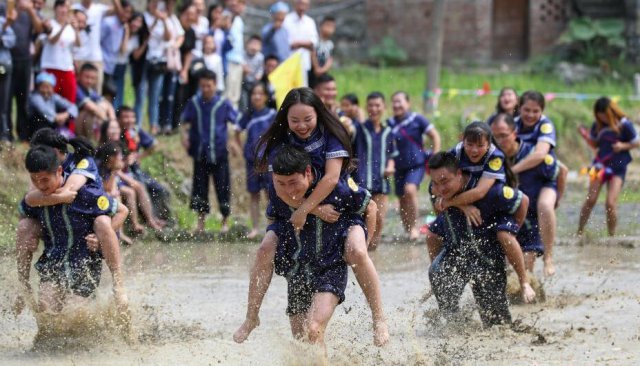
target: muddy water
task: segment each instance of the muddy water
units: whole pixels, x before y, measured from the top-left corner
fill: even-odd
[[[640,271],[640,249],[613,245],[559,246],[556,250],[558,275],[543,283],[549,300],[544,304],[511,307],[518,326],[514,328],[481,329],[470,291],[465,292],[462,300],[463,310],[473,319],[463,327],[445,327],[434,317],[437,307],[433,297],[421,303],[420,298],[428,291],[426,246],[384,245],[372,256],[381,275],[383,298],[388,316],[392,340],[388,347],[380,350],[372,345],[371,321],[364,299],[351,274],[345,303],[337,309],[327,333],[329,357],[332,364],[357,365],[454,364],[640,364],[640,289],[637,285]],[[125,257],[133,318],[131,340],[125,341],[110,327],[97,321],[85,334],[55,342],[51,340],[33,343],[38,329],[33,315],[28,312],[16,318],[9,311],[15,281],[14,258],[7,256],[0,259],[0,330],[0,365],[20,364],[41,365],[204,364],[309,365],[315,361],[312,350],[291,340],[285,315],[286,293],[285,280],[275,276],[261,312],[261,324],[245,344],[237,345],[231,340],[232,333],[243,321],[249,265],[256,244],[157,244],[141,244],[125,250]],[[97,304],[91,309],[97,319],[108,313],[109,280],[103,279]]]

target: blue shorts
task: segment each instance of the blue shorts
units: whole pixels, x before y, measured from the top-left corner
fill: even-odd
[[[420,165],[418,166],[403,170],[397,170],[394,175],[395,181],[395,192],[397,196],[404,196],[404,188],[406,184],[415,184],[418,188],[424,178],[425,174],[425,165]]]
[[[288,303],[286,313],[290,316],[307,313],[312,305],[313,297],[316,293],[333,293],[338,299],[338,304],[342,303],[345,299],[345,293],[348,277],[348,272],[346,264],[342,265],[336,266],[320,273],[310,274],[307,278],[301,277],[293,277],[287,280],[288,286]]]
[[[628,164],[620,164],[620,165],[612,167],[610,167],[612,171],[612,176],[617,176],[621,178],[623,182],[625,181],[627,169]]]
[[[522,249],[523,253],[533,252],[540,256],[544,254],[544,246],[541,239],[536,211],[532,213],[528,213],[526,219],[516,237]]]
[[[262,190],[268,189],[270,174],[268,173],[255,173],[254,163],[247,161],[246,164],[246,171],[247,191],[250,193],[258,193]]]
[[[53,282],[58,286],[69,290],[76,295],[84,297],[88,297],[92,295],[100,284],[102,265],[102,255],[98,252],[91,252],[86,248],[76,247],[72,248],[73,252],[69,257],[68,265],[66,267],[63,261],[57,261],[49,260],[44,253],[35,265],[35,267],[39,274],[41,282]]]

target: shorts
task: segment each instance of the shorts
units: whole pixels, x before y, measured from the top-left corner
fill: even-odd
[[[395,181],[395,192],[397,196],[404,196],[404,186],[407,184],[414,184],[419,187],[420,184],[424,178],[425,174],[425,167],[423,164],[418,166],[402,170],[397,170],[394,175]]]
[[[544,255],[544,246],[541,239],[536,211],[532,214],[528,214],[526,219],[516,237],[522,249],[523,253],[533,252],[538,256]]]
[[[338,304],[342,303],[345,299],[345,291],[347,283],[348,273],[346,263],[343,265],[335,266],[330,269],[318,274],[309,273],[307,276],[293,277],[287,280],[288,286],[288,305],[286,311],[288,316],[302,314],[306,314],[309,310],[313,301],[313,296],[317,293],[333,293],[338,299]]]
[[[254,163],[247,161],[246,164],[246,171],[247,191],[250,193],[258,193],[262,190],[268,190],[270,174],[266,173],[255,173]]]
[[[617,176],[621,178],[623,182],[625,181],[627,169],[628,164],[620,164],[619,166],[611,167],[612,173],[613,176]]]
[[[79,256],[70,259],[67,267],[62,261],[48,261],[44,255],[39,259],[35,266],[39,273],[41,282],[52,282],[61,287],[67,289],[76,295],[84,297],[88,297],[92,296],[100,283],[102,266],[102,259],[100,253],[92,252],[82,258]]]

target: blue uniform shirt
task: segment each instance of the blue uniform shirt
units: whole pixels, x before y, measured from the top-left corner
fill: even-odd
[[[379,132],[375,131],[373,123],[369,120],[362,123],[354,122],[355,133],[353,135],[353,140],[355,155],[358,160],[357,170],[355,176],[356,182],[373,193],[383,193],[388,194],[390,190],[389,179],[383,175],[389,159],[395,159],[398,155],[394,137],[391,128],[383,125]]]
[[[269,204],[267,210],[267,217],[274,222],[268,226],[268,230],[273,230],[279,238],[278,247],[276,251],[276,273],[289,278],[294,275],[317,275],[338,265],[345,265],[342,255],[344,244],[348,230],[351,226],[360,225],[366,230],[362,216],[371,199],[370,193],[356,184],[352,179],[341,179],[330,195],[321,204],[332,204],[341,215],[340,219],[336,223],[330,224],[313,215],[308,215],[305,224],[299,234],[294,231],[292,224],[288,221],[294,209],[290,207],[276,195],[274,186],[269,188]],[[314,184],[318,182],[320,177],[316,175]],[[311,195],[311,188],[305,196]]]
[[[244,157],[247,162],[254,162],[255,152],[258,141],[270,126],[274,120],[276,115],[276,110],[269,108],[263,108],[262,110],[240,115],[236,123],[236,128],[240,131],[247,130],[247,136],[244,148]]]
[[[325,165],[327,160],[339,158],[348,158],[349,154],[345,146],[334,135],[329,132],[324,130],[323,126],[318,126],[307,139],[302,139],[289,130],[287,140],[288,144],[302,148],[310,155],[312,165],[318,172],[325,172]],[[280,148],[279,146],[270,153],[269,162],[269,171],[271,171],[271,162],[274,156],[276,155]]]
[[[195,160],[205,160],[212,163],[216,163],[218,157],[227,157],[227,122],[235,122],[237,118],[237,112],[228,100],[217,95],[212,100],[208,101],[203,100],[199,93],[189,100],[182,114],[182,121],[191,124],[189,135],[190,147],[188,153]]]
[[[507,231],[516,235],[519,228],[513,216],[520,206],[523,196],[522,192],[497,182],[488,192],[486,196],[473,203],[481,212],[483,224],[477,227],[471,225],[462,211],[455,207],[450,207],[438,216],[429,228],[431,232],[443,238],[444,250],[453,251],[465,255],[470,255],[482,258],[486,257],[492,261],[504,259],[504,254],[498,242],[496,236],[498,231]],[[471,189],[468,184],[465,190]]]
[[[101,178],[98,167],[93,157],[87,157],[82,159],[77,163],[75,163],[74,153],[69,153],[62,163],[63,171],[63,176],[65,181],[70,175],[77,174],[86,177],[88,181],[85,185],[91,186],[95,189],[100,189],[103,187]]]
[[[474,188],[482,177],[490,178],[503,183],[506,181],[504,166],[504,154],[493,144],[491,144],[486,154],[482,157],[480,161],[476,163],[472,162],[467,155],[464,150],[462,142],[459,142],[450,152],[456,155],[459,162],[459,166],[462,171],[471,175],[470,184],[470,188]]]
[[[536,210],[536,202],[542,188],[547,187],[555,188],[558,175],[560,170],[560,166],[554,153],[550,152],[540,164],[535,167],[522,172],[518,174],[519,186],[518,188],[530,198],[529,210]],[[515,163],[520,162],[535,151],[535,145],[524,142],[520,142],[520,146],[515,158]]]
[[[398,120],[394,117],[388,119],[388,125],[392,128],[398,151],[398,156],[395,160],[397,170],[404,170],[425,164],[427,158],[427,154],[424,149],[423,144],[423,135],[433,129],[434,127],[426,118],[416,113],[412,112],[407,114]]]
[[[637,142],[639,137],[632,123],[627,118],[623,118],[619,124],[619,133],[607,126],[597,132],[597,125],[594,121],[590,131],[590,139],[597,144],[598,148],[594,163],[599,163],[607,167],[611,167],[615,170],[625,167],[633,160],[629,151],[621,151],[616,154],[613,150],[613,145],[618,142],[633,143]]]
[[[27,205],[23,200],[20,205],[20,211],[22,215],[38,220],[43,228],[44,251],[35,266],[44,281],[55,280],[64,280],[78,294],[82,296],[89,296],[95,289],[100,281],[101,256],[99,252],[90,252],[87,247],[85,236],[93,232],[94,221],[97,216],[106,215],[112,216],[116,213],[119,202],[106,195],[103,190],[84,185],[78,192],[76,199],[70,204],[64,204],[34,208]]]
[[[517,130],[517,136],[523,141],[535,145],[540,141],[545,142],[550,144],[552,150],[556,145],[556,131],[553,122],[543,115],[542,115],[539,121],[533,126],[529,128],[524,126],[520,116],[515,119]]]

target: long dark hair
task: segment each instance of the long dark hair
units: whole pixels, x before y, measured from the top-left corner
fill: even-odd
[[[317,115],[317,128],[323,128],[329,133],[334,135],[341,143],[348,152],[349,157],[344,159],[342,166],[342,171],[349,171],[353,164],[351,141],[345,128],[340,122],[336,116],[327,109],[320,98],[309,88],[303,87],[291,90],[285,98],[272,124],[259,140],[254,153],[257,171],[263,172],[267,171],[269,154],[277,147],[287,142],[287,136],[289,132],[288,119],[288,113],[290,108],[294,105],[300,103],[313,107]]]
[[[474,121],[466,127],[463,133],[463,141],[468,140],[475,143],[485,141],[496,146],[498,146],[494,139],[491,129],[488,124],[482,121]],[[507,185],[515,188],[518,184],[518,179],[511,169],[511,165],[509,160],[505,158],[504,160],[505,180]],[[506,113],[498,115],[494,121],[498,121],[499,119],[505,119],[509,118],[513,124],[513,117]]]
[[[93,157],[95,154],[95,148],[91,142],[85,138],[81,137],[77,137],[70,139],[50,128],[43,128],[35,132],[31,140],[31,146],[42,145],[49,146],[58,150],[63,153],[68,153],[68,145],[73,146],[74,162],[77,163],[81,160],[88,157]]]
[[[500,91],[496,105],[496,112],[497,114],[506,113],[516,116],[518,115],[519,111],[519,97],[515,88],[511,87],[503,87]],[[506,91],[511,91],[515,94],[516,98],[516,105],[513,111],[508,111],[503,109],[501,105],[500,100],[503,95]]]

